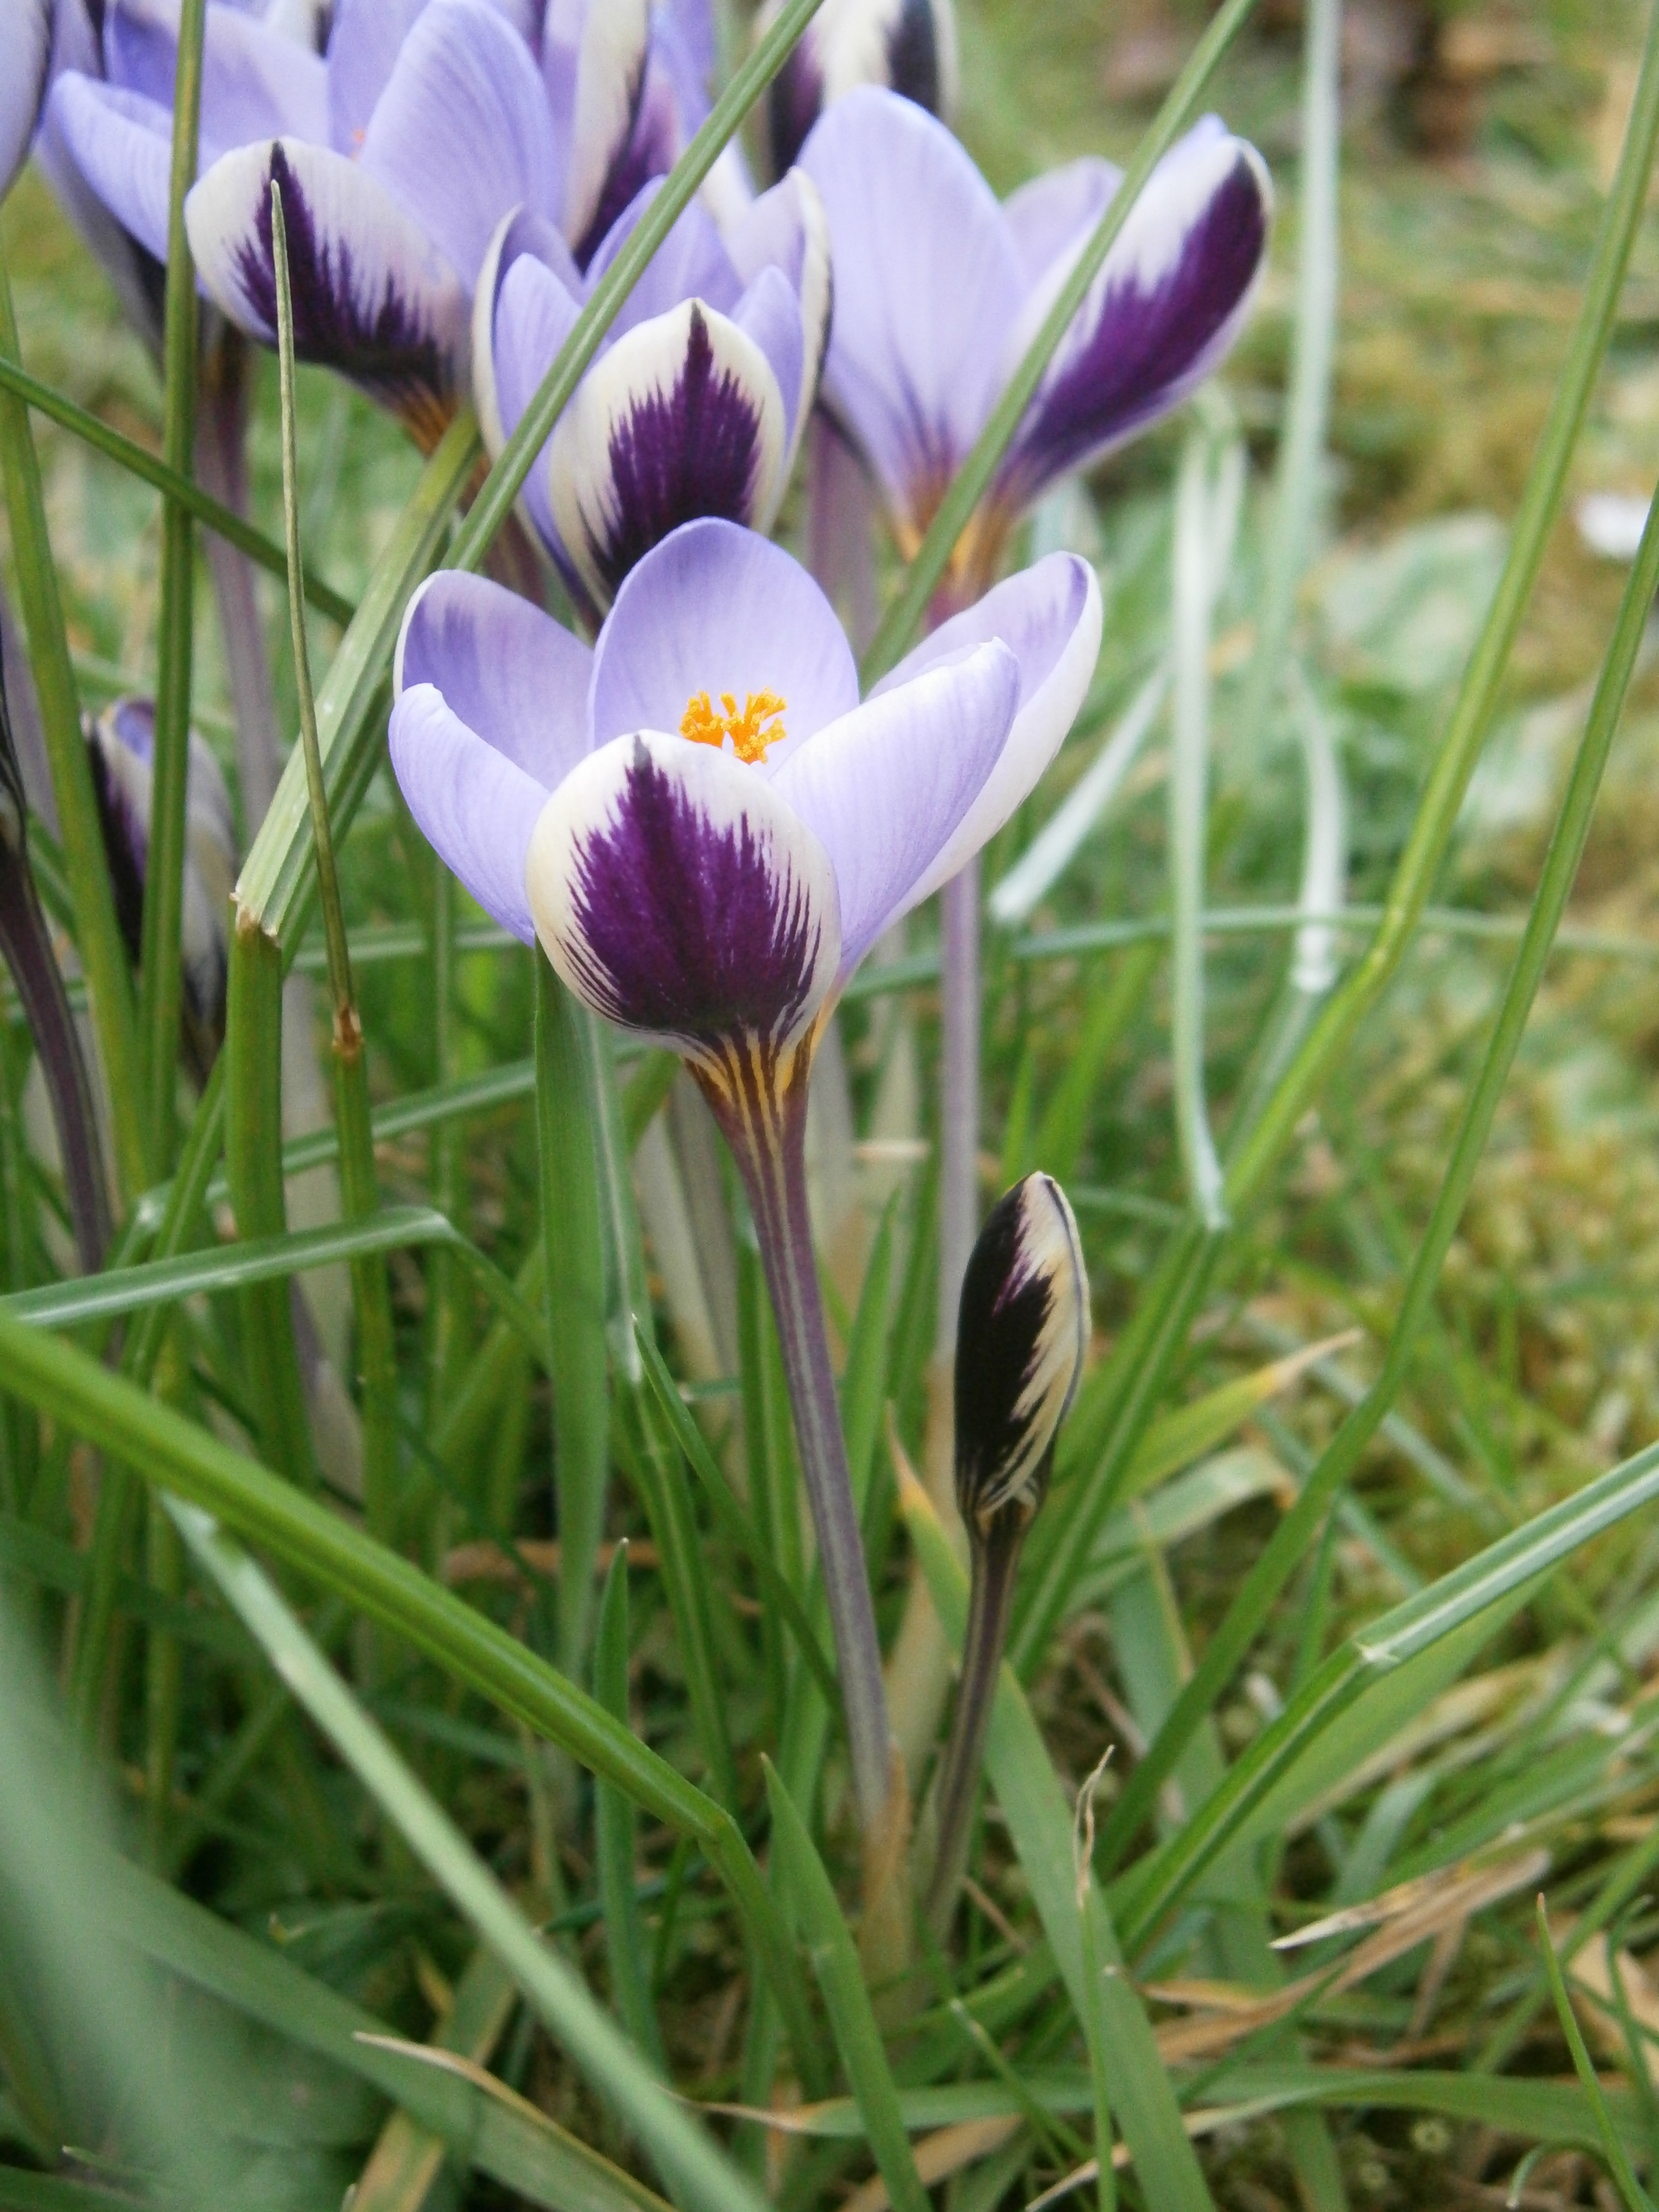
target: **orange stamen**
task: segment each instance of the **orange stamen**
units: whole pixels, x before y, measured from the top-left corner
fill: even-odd
[[[689,701],[680,724],[680,734],[690,741],[722,747],[729,738],[736,757],[748,765],[764,761],[769,745],[785,740],[787,730],[775,719],[786,712],[787,702],[775,692],[747,693],[741,711],[732,694],[721,693],[719,710],[712,703],[708,692],[694,695]]]

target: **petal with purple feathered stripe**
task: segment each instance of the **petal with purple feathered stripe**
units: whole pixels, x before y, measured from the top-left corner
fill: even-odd
[[[836,975],[840,941],[836,876],[825,848],[763,778],[714,749],[649,732],[619,738],[592,756],[568,778],[539,816],[526,872],[539,938],[563,981],[605,1018],[670,1042],[728,1090],[750,1068],[775,1075],[812,1024]]]

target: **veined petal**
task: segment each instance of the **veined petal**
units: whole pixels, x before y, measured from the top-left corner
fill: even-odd
[[[829,225],[821,197],[807,172],[797,167],[744,210],[727,231],[726,245],[736,270],[746,283],[769,264],[781,269],[797,295],[803,336],[799,394],[795,404],[793,436],[797,445],[817,395],[830,340],[833,295]]]
[[[723,313],[731,313],[744,287],[712,216],[696,199],[682,213],[624,303],[611,330],[612,339],[694,296]],[[606,274],[660,189],[663,179],[659,175],[647,181],[612,225],[586,264],[585,286],[590,295]]]
[[[762,778],[714,749],[647,732],[618,738],[588,757],[553,794],[536,824],[526,867],[529,897],[542,944],[565,982],[605,1018],[669,1041],[719,1080],[735,1082],[743,1066],[781,1060],[811,1026],[836,973],[840,939],[836,875],[823,845]]]
[[[1029,795],[1057,751],[1084,701],[1098,656],[1103,621],[1099,587],[1091,565],[1074,555],[1055,553],[1003,582],[962,614],[942,625],[875,688],[874,698],[903,685],[945,659],[995,637],[1014,653],[1018,672],[1018,700],[1006,745],[978,795],[915,893],[918,898],[939,887],[989,840]]]
[[[600,222],[601,208],[614,173],[626,158],[643,90],[649,32],[647,0],[550,0],[544,26],[543,72],[556,129],[568,155],[563,198],[558,217],[584,264],[614,216],[633,195],[631,189]]]
[[[553,216],[558,206],[557,151],[544,94],[529,48],[488,0],[431,0],[404,43],[367,131],[361,166],[426,233],[471,291],[494,233],[507,210],[521,204]]]
[[[829,222],[835,283],[835,307],[823,385],[825,400],[880,479],[902,522],[923,521],[982,426],[999,388],[1000,349],[1022,296],[1012,242],[999,205],[973,162],[942,124],[895,94],[867,88],[851,92],[827,111],[803,148],[800,164],[820,191]]]
[[[995,767],[1010,733],[1019,691],[1019,667],[1009,647],[994,640],[884,692],[819,732],[790,756],[775,777],[775,787],[823,841],[835,865],[842,919],[842,977],[848,975],[878,935],[918,901],[934,866]]]
[[[411,596],[402,624],[394,661],[394,696],[423,684],[434,685],[450,710],[475,734],[550,791],[588,750],[586,696],[593,656],[590,648],[521,596],[487,580],[453,570],[439,570]]]
[[[730,319],[761,349],[777,384],[785,405],[785,456],[783,473],[787,478],[803,425],[801,398],[804,384],[804,337],[798,298],[781,269],[769,267],[763,270],[733,307]]]
[[[857,671],[845,635],[819,586],[781,547],[727,522],[708,519],[685,524],[650,552],[625,580],[597,641],[590,697],[590,725],[595,746],[640,728],[678,730],[688,703],[696,695],[770,691],[782,698],[788,738],[763,768],[746,768],[744,773],[761,776],[780,766],[791,750],[859,704]]]
[[[48,115],[78,173],[100,202],[133,240],[159,263],[165,263],[167,235],[172,124],[170,112],[139,94],[112,88],[76,72],[59,76],[49,100]]]
[[[502,219],[487,249],[474,296],[471,319],[471,358],[473,395],[487,451],[495,459],[578,313],[582,283],[562,234],[547,217],[517,208]],[[527,264],[513,306],[501,319],[501,302],[508,280],[522,260]],[[501,377],[509,392],[505,412],[496,366],[497,349],[503,355]]]
[[[544,788],[453,713],[434,685],[421,684],[404,690],[392,708],[389,732],[392,764],[416,823],[445,862],[489,916],[526,945],[534,941],[535,928],[525,886],[526,860],[536,821],[547,797]]]
[[[283,188],[298,357],[342,369],[388,403],[425,423],[447,410],[465,334],[466,305],[459,283],[414,223],[363,169],[331,149],[289,140],[248,147],[222,157],[191,191],[185,209],[191,249],[204,288],[238,326],[270,344],[276,337],[275,281],[270,244],[270,183],[274,177]]]
[[[374,108],[388,83],[404,40],[428,3],[428,0],[338,0],[327,49],[330,140],[337,151],[355,155],[362,148]]]
[[[934,114],[948,115],[955,105],[957,64],[952,0],[826,0],[786,61],[769,94],[768,122],[775,173],[782,176],[797,159],[805,139],[824,109],[860,86],[883,86]],[[757,25],[759,36],[779,14],[783,0],[769,0]]]
[[[46,92],[52,41],[52,0],[12,0],[0,32],[0,198],[3,196],[27,157]]]
[[[1039,175],[1012,193],[1003,203],[1003,214],[1008,225],[1023,282],[1029,289],[1070,268],[1121,185],[1122,171],[1099,157],[1084,157]]]
[[[321,58],[251,15],[224,6],[210,6],[205,13],[199,157],[204,167],[227,150],[252,140],[289,135],[325,142],[328,132],[327,69]],[[105,47],[110,83],[139,93],[171,111],[177,70],[179,9],[177,0],[118,0],[106,21]]]
[[[1273,198],[1270,179],[1259,154],[1212,117],[1202,122],[1168,154],[1154,172],[1045,375],[998,478],[1003,502],[1017,510],[1048,481],[1089,461],[1179,404],[1219,362],[1239,332],[1264,263]],[[1006,365],[1017,362],[1067,273],[1064,258],[1033,290],[1008,337]]]
[[[558,533],[596,604],[606,605],[631,568],[678,525],[695,516],[714,515],[765,528],[772,520],[783,485],[786,417],[782,395],[760,349],[728,319],[693,300],[629,333],[592,367],[554,432],[550,460],[552,513]]]

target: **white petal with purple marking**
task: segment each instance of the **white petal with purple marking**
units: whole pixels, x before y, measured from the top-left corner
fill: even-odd
[[[216,162],[186,197],[185,216],[192,252],[204,289],[238,326],[270,344],[276,342],[275,282],[270,246],[270,183],[274,175],[283,188],[298,357],[342,369],[394,406],[428,424],[447,407],[465,342],[467,309],[460,283],[422,231],[364,169],[331,149],[289,140],[241,149]]]
[[[587,693],[593,658],[590,648],[519,594],[480,577],[441,569],[419,587],[406,608],[394,661],[394,694],[423,684],[435,685],[447,706],[473,732],[550,791],[588,751]]]
[[[769,526],[782,493],[787,416],[781,393],[761,349],[728,319],[693,300],[629,333],[592,367],[554,431],[549,463],[552,514],[560,537],[597,605],[606,605],[635,564],[679,524],[695,516],[719,516],[763,529]]]
[[[861,448],[902,520],[922,521],[982,427],[1000,385],[1000,353],[1022,295],[1011,239],[995,198],[969,158],[944,126],[912,103],[885,91],[865,88],[830,107],[802,149],[800,164],[818,188],[828,216],[836,297],[823,392],[831,410]]]
[[[953,0],[825,0],[785,63],[768,96],[769,134],[775,172],[782,175],[797,159],[804,140],[823,110],[859,87],[884,87],[934,114],[948,116],[954,107],[957,87],[957,56]],[[769,0],[757,21],[757,34],[769,28],[781,9],[782,0]]]
[[[788,738],[753,775],[775,773],[794,748],[859,704],[858,674],[845,635],[818,585],[782,548],[729,523],[708,519],[684,525],[647,555],[625,581],[596,641],[589,720],[595,745],[639,728],[677,729],[692,696],[769,690],[783,698]]]
[[[922,897],[932,872],[995,768],[1009,735],[1019,690],[1019,667],[1008,647],[994,639],[876,697],[819,732],[787,758],[774,786],[823,840],[835,866],[841,906],[842,977],[848,974],[878,936]]]
[[[714,749],[647,732],[618,738],[593,754],[567,778],[537,821],[526,872],[539,940],[567,985],[603,1017],[671,1042],[719,1080],[735,1083],[744,1063],[779,1061],[811,1028],[838,970],[840,940],[836,873],[823,844],[763,779]]]
[[[530,49],[488,0],[431,0],[404,45],[366,133],[361,166],[421,226],[470,291],[502,216],[520,204],[551,216],[556,214],[559,195],[557,149],[544,95]]]
[[[536,933],[525,885],[525,861],[537,819],[548,795],[543,787],[469,727],[449,708],[434,685],[421,684],[404,690],[392,709],[389,732],[391,759],[401,788],[422,833],[473,897],[496,922],[528,945]]]
[[[52,8],[49,0],[9,0],[0,30],[0,198],[3,196],[27,155],[45,94],[52,40]]]
[[[1102,607],[1098,585],[1090,564],[1075,556],[1056,553],[994,587],[970,609],[941,626],[878,685],[874,696],[882,697],[949,657],[994,637],[1009,647],[1018,666],[1018,698],[1006,743],[975,801],[920,886],[917,898],[939,887],[989,841],[1030,794],[1069,731],[1088,690],[1097,659],[1102,630]]]
[[[1273,200],[1270,179],[1259,154],[1211,116],[1200,124],[1164,157],[1149,180],[1048,368],[998,478],[1003,501],[1017,510],[1054,478],[1091,460],[1177,404],[1217,366],[1239,333],[1264,264]],[[1064,255],[1033,289],[1007,335],[1004,367],[1010,371],[1034,335],[1069,269],[1071,256]]]
[[[555,124],[568,152],[560,221],[580,257],[599,241],[595,228],[614,173],[626,155],[643,85],[649,31],[647,0],[550,0],[544,25],[543,72]]]

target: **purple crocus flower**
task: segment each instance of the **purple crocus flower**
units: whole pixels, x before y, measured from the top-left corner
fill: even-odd
[[[1057,555],[1013,578],[936,634],[860,703],[853,653],[822,591],[786,552],[750,532],[713,518],[684,524],[645,556],[625,579],[592,651],[526,602],[480,579],[441,572],[410,602],[398,645],[390,750],[416,822],[488,913],[526,944],[538,938],[566,985],[606,1019],[665,1042],[685,1058],[725,1130],[750,1196],[775,1310],[841,1659],[855,1788],[866,1829],[880,1820],[889,1790],[889,1741],[880,1662],[813,1266],[805,1197],[805,1105],[813,1045],[842,987],[878,934],[959,868],[1026,796],[1068,730],[1092,673],[1102,625],[1098,588],[1085,562]]]
[[[768,97],[768,134],[775,173],[781,176],[796,161],[805,139],[825,108],[860,86],[883,86],[945,118],[954,110],[957,88],[957,44],[953,0],[824,0],[771,85]],[[762,34],[780,12],[784,0],[769,0],[757,21],[757,35]]]
[[[708,211],[695,202],[684,212],[629,299],[527,479],[523,501],[538,534],[585,607],[603,610],[639,558],[682,522],[708,514],[765,531],[775,517],[815,394],[829,331],[830,294],[827,230],[815,190],[799,171],[743,210],[723,239]],[[473,307],[473,386],[487,446],[497,453],[519,422],[589,295],[620,252],[659,187],[647,184],[580,275],[558,232],[542,218],[519,210],[501,224],[486,257]]]
[[[340,368],[403,415],[423,444],[436,441],[465,380],[468,301],[488,244],[506,210],[522,204],[585,246],[629,157],[649,33],[646,0],[550,0],[546,10],[517,0],[343,0],[324,57],[270,22],[216,0],[207,9],[199,177],[185,204],[191,246],[204,289],[238,328],[269,344],[276,338],[269,187],[284,190],[299,356]],[[51,95],[52,118],[82,175],[149,256],[164,258],[178,12],[171,0],[114,0],[103,33],[104,77],[66,73]]]
[[[1085,158],[1032,181],[1000,204],[968,155],[945,128],[913,103],[876,88],[840,100],[815,126],[800,156],[829,216],[836,310],[824,379],[824,401],[880,484],[902,544],[913,550],[1120,183],[1121,173],[1104,161]],[[1261,155],[1210,116],[1179,141],[1154,171],[1035,394],[959,554],[969,595],[994,573],[1010,526],[1046,486],[1101,456],[1177,405],[1222,359],[1241,330],[1264,259],[1273,194]]]

